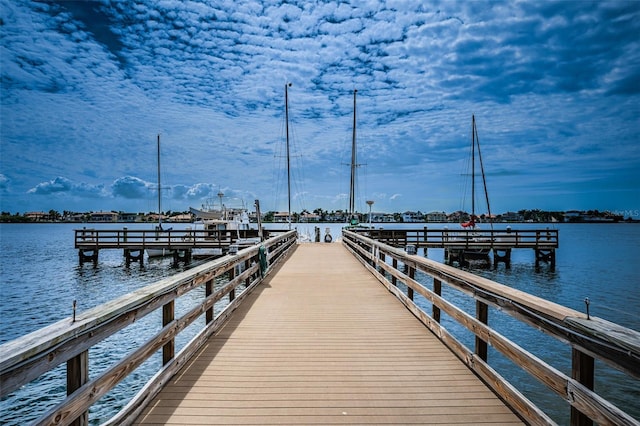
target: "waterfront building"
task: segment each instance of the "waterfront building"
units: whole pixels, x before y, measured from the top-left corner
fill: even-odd
[[[118,218],[118,213],[114,212],[92,212],[89,216],[89,221],[92,222],[117,222]]]
[[[436,211],[432,211],[434,212],[427,213],[426,216],[426,221],[429,222],[447,222],[447,214],[443,211],[440,212]]]

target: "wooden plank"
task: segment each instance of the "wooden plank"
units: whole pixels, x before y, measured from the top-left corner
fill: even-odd
[[[423,424],[440,422],[450,424],[523,424],[520,420],[461,362],[398,301],[339,244],[306,244],[299,246],[291,258],[280,270],[252,293],[229,321],[170,382],[136,420],[136,424],[323,424],[342,423]]]

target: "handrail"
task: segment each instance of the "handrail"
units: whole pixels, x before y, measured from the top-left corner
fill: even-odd
[[[403,251],[346,229],[343,233],[343,243],[367,268],[464,362],[504,399],[527,421],[534,424],[555,424],[552,420],[491,367],[487,361],[487,344],[493,347],[529,374],[567,401],[572,408],[571,424],[585,424],[589,418],[601,424],[638,425],[638,421],[593,391],[594,359],[601,360],[635,379],[640,379],[640,333],[595,317],[591,317],[571,309],[475,275],[416,255],[410,255]],[[572,348],[572,378],[535,356],[488,326],[488,309],[489,305],[558,339]],[[471,351],[439,324],[442,311],[476,336],[475,348]],[[441,296],[443,283],[461,291],[476,300],[476,316],[471,316]],[[432,291],[413,278],[417,269],[435,279]],[[418,293],[433,305],[431,316],[413,302],[414,292]],[[400,281],[408,288],[406,296],[397,285]],[[406,274],[397,269],[400,262],[407,268]]]
[[[191,229],[183,230],[146,230],[124,228],[120,229],[102,229],[85,228],[74,230],[74,248],[87,250],[109,248],[137,248],[141,249],[159,247],[180,249],[199,248],[218,248],[234,242],[241,238],[254,238],[258,236],[258,230],[254,229],[240,230],[195,230]],[[264,230],[265,234],[270,235],[280,231],[272,231]]]
[[[380,229],[370,228],[354,229],[353,232],[396,247],[403,247],[407,245],[413,245],[417,247],[440,248],[476,247],[507,248],[527,248],[550,249],[559,248],[559,234],[557,229],[536,230],[532,229],[506,229],[502,230],[476,229],[434,229],[425,227],[418,229]]]
[[[206,338],[218,329],[252,289],[260,283],[269,270],[264,268],[282,260],[295,245],[297,234],[295,230],[274,237],[262,243],[242,250],[236,254],[223,257],[174,275],[82,313],[74,318],[68,318],[0,346],[0,396],[4,397],[21,386],[34,380],[62,363],[67,361],[67,398],[42,416],[36,424],[87,424],[88,408],[159,349],[163,349],[163,369],[154,377],[155,381],[167,381],[204,342]],[[88,368],[88,349],[149,313],[161,309],[164,327],[145,343],[97,377],[89,381]],[[178,297],[205,285],[206,294],[204,299],[182,317],[174,318],[174,302]],[[206,314],[206,325],[177,356],[174,352],[175,337],[202,314]],[[157,384],[145,386],[146,393],[135,398],[147,402],[159,389]],[[229,294],[229,305],[214,317],[214,304]],[[214,292],[214,278],[229,273],[228,283]],[[246,289],[236,298],[235,291],[242,284]],[[136,402],[130,410],[140,409],[142,402]],[[242,265],[244,270],[236,275],[236,265]]]

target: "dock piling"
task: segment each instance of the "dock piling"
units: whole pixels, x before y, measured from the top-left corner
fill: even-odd
[[[81,249],[78,251],[79,257],[79,265],[82,266],[85,262],[89,262],[89,261],[93,262],[94,267],[96,267],[97,266],[99,250],[95,249]]]
[[[493,248],[493,258],[494,268],[496,268],[500,262],[504,263],[506,268],[509,269],[511,260],[511,248],[505,249],[501,249]]]
[[[126,267],[129,267],[132,261],[137,261],[139,262],[141,267],[143,266],[144,262],[144,251],[140,249],[139,250],[133,249],[124,249],[124,254]]]

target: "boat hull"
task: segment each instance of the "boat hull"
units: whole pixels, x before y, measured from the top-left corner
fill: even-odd
[[[202,219],[209,220],[222,219],[223,215],[221,211],[206,211],[197,209],[190,207],[190,212],[196,217]]]
[[[162,248],[163,249],[146,249],[147,256],[150,258],[158,258],[165,257],[173,255],[174,251],[174,250]]]

